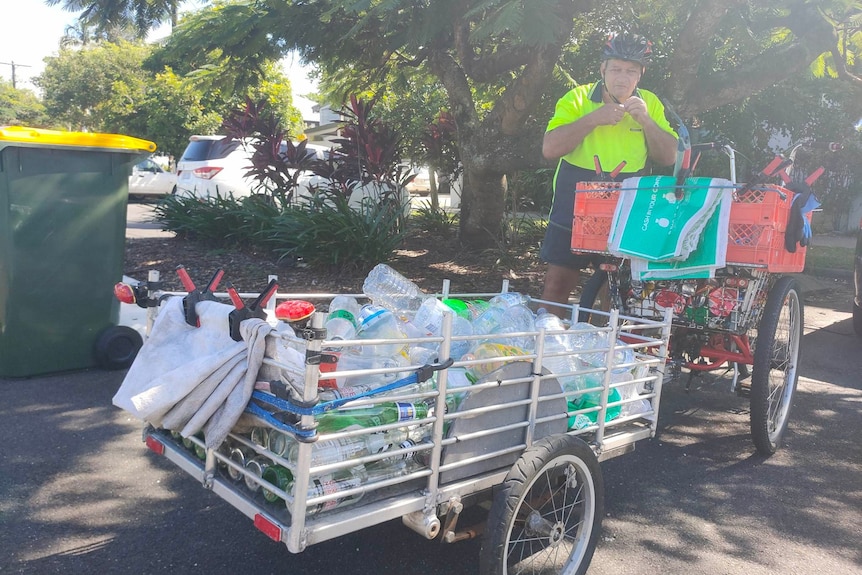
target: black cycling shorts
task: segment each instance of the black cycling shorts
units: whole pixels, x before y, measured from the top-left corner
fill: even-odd
[[[571,231],[549,222],[540,252],[541,259],[546,263],[560,266],[575,270],[582,270],[591,266],[596,269],[605,259],[604,254],[586,253],[572,253],[571,248]]]

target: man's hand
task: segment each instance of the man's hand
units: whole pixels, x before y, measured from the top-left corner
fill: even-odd
[[[625,112],[629,113],[638,124],[642,125],[646,122],[650,121],[650,117],[648,113],[647,106],[644,100],[636,96],[632,96],[625,101],[622,106]]]
[[[622,120],[626,112],[625,108],[623,104],[612,104],[606,103],[595,110],[590,114],[595,125],[615,125]]]

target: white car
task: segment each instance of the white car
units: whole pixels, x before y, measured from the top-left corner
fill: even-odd
[[[129,195],[133,197],[156,197],[174,194],[177,188],[177,175],[165,170],[150,158],[133,166],[131,174],[128,181]]]
[[[177,164],[178,180],[176,193],[193,197],[206,198],[218,196],[240,198],[259,192],[260,186],[256,179],[244,176],[251,167],[251,158],[254,150],[250,143],[244,144],[237,140],[228,140],[222,135],[196,135],[191,137],[188,146]],[[310,173],[301,175],[298,181],[298,188],[293,196],[293,203],[298,204],[305,203],[316,188],[325,187],[326,179]],[[350,205],[357,208],[366,198],[379,196],[379,186],[369,183],[354,190],[350,199]],[[330,148],[321,145],[307,144],[306,150],[321,160],[326,158]],[[405,213],[409,213],[409,195],[402,189],[402,203],[406,206]]]
[[[406,186],[407,191],[411,194],[423,196],[429,195],[431,191],[430,177],[428,168],[426,167],[413,168],[411,173],[415,173],[415,178],[409,183]]]
[[[226,198],[231,195],[236,198],[246,197],[252,194],[257,185],[255,179],[244,176],[251,167],[252,148],[238,140],[229,140],[221,135],[195,135],[190,137],[190,141],[177,164],[177,193],[191,197],[206,198],[218,196]]]

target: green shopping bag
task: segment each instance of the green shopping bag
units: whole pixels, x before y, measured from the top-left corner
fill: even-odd
[[[724,190],[710,186],[713,178],[692,178],[686,181],[686,186],[682,188],[676,187],[676,179],[671,176],[651,176],[627,179],[623,183],[609,239],[609,250],[613,253],[655,261],[686,259],[698,244],[698,239],[719,201]],[[681,197],[677,198],[677,191],[682,191]]]

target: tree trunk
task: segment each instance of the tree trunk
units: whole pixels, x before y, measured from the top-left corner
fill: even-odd
[[[465,167],[460,216],[460,237],[463,244],[479,249],[497,247],[500,242],[504,212],[504,198],[506,190],[506,179],[504,173],[479,167],[468,163]]]

